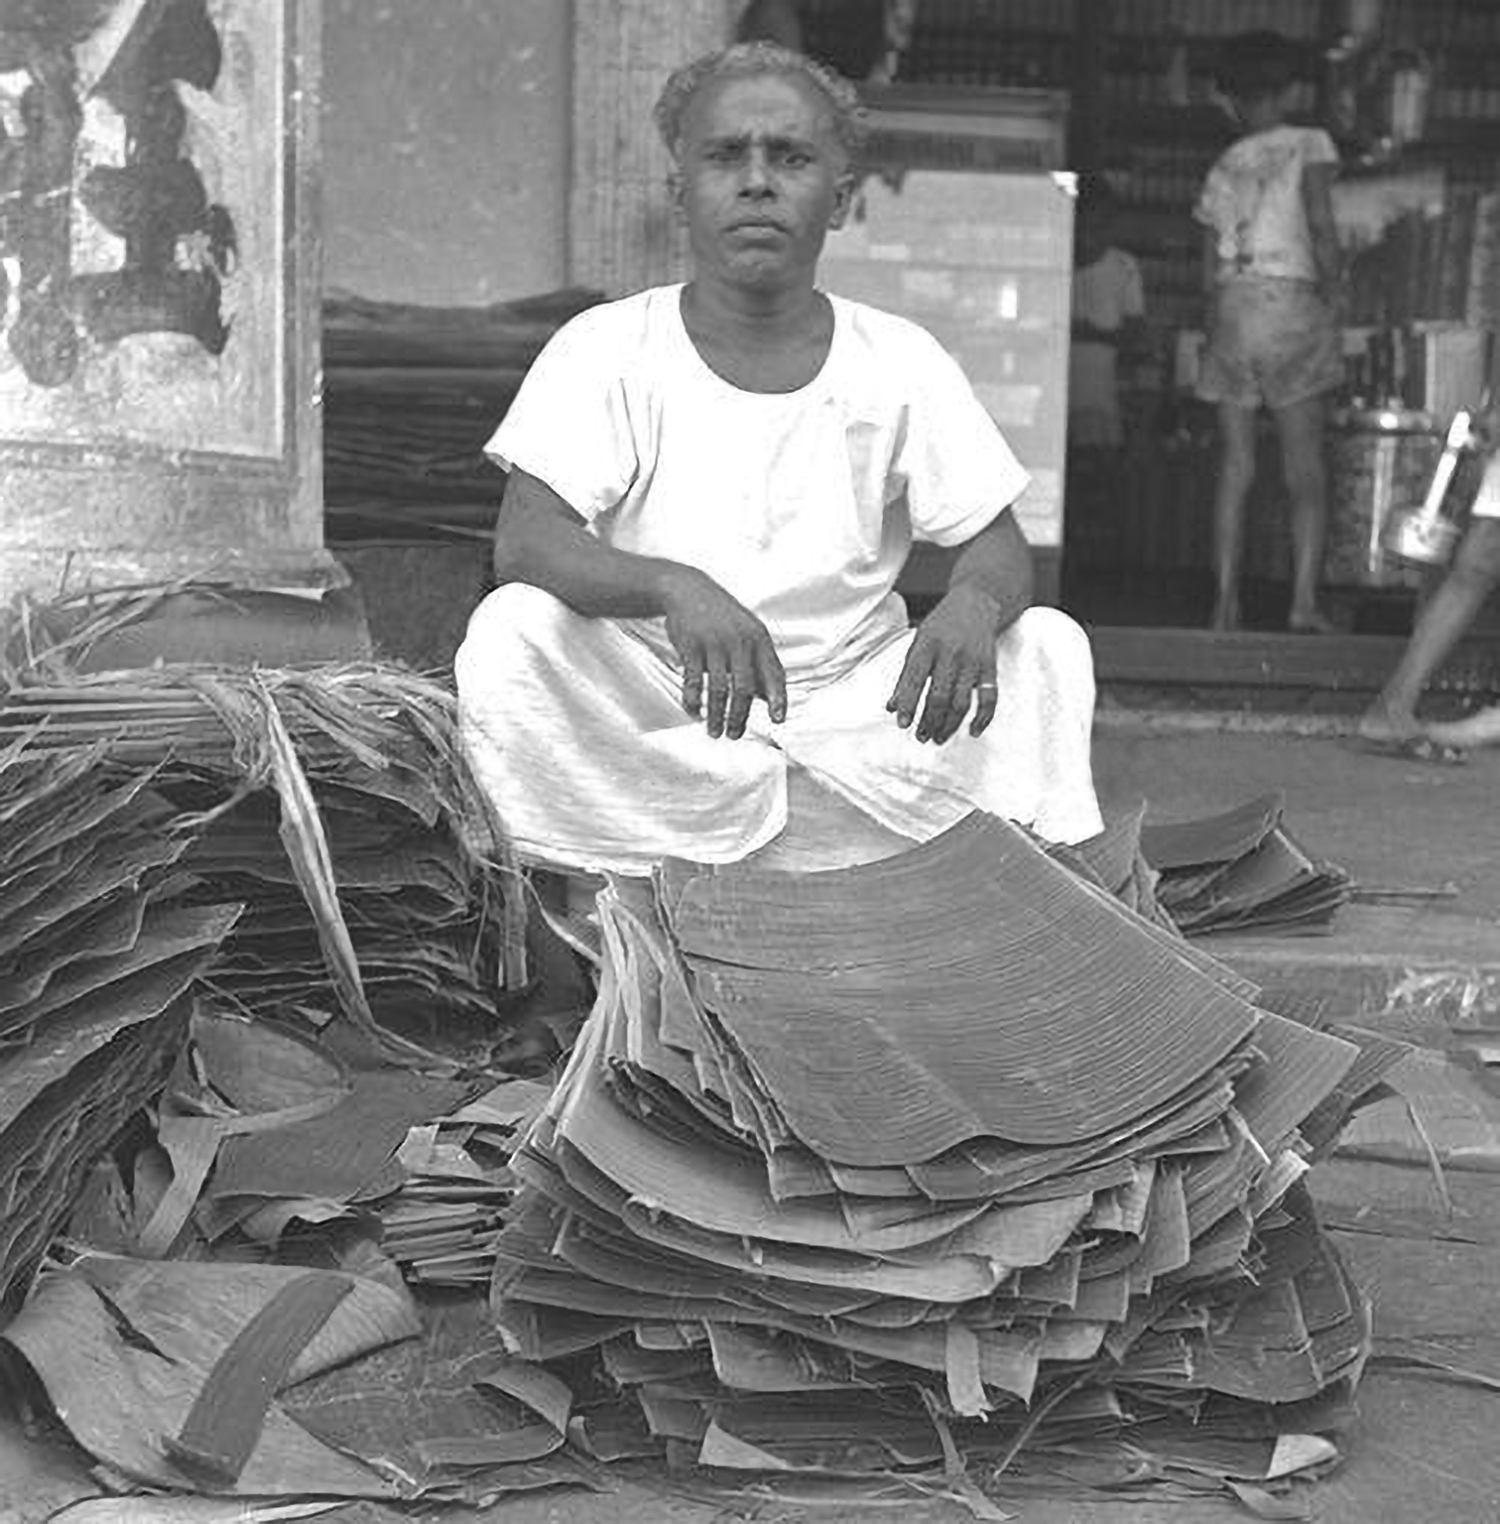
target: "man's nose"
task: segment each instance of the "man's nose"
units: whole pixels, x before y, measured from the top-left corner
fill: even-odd
[[[741,188],[743,194],[766,194],[774,189],[774,184],[769,156],[763,148],[752,147],[745,157]]]

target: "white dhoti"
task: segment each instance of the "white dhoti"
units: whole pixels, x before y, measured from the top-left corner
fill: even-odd
[[[1087,636],[1068,616],[1050,608],[1030,609],[1002,634],[997,646],[998,703],[994,720],[979,738],[962,729],[942,746],[917,741],[886,709],[913,635],[901,631],[852,670],[832,680],[789,675],[787,719],[777,726],[757,700],[742,739],[714,738],[680,706],[681,674],[626,625],[577,615],[546,592],[514,583],[491,593],[475,612],[455,662],[462,730],[470,758],[517,852],[530,861],[583,872],[642,875],[667,856],[710,862],[734,862],[771,843],[787,824],[787,771],[793,764],[891,832],[915,842],[926,841],[977,808],[1016,821],[1052,842],[1078,842],[1103,829],[1089,766],[1095,681]]]

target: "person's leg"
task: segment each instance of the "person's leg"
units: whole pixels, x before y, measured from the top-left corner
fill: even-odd
[[[1371,741],[1398,740],[1418,735],[1420,729],[1414,709],[1431,677],[1465,633],[1491,592],[1500,584],[1500,518],[1474,518],[1460,543],[1448,574],[1423,605],[1402,656],[1375,703],[1360,721],[1360,734]]]
[[[1284,473],[1291,504],[1291,530],[1293,554],[1293,583],[1288,625],[1291,630],[1324,633],[1334,628],[1318,606],[1318,589],[1322,572],[1327,525],[1327,477],[1325,455],[1325,403],[1320,394],[1274,409]]]
[[[919,743],[911,730],[901,730],[884,706],[904,663],[914,631],[892,641],[846,675],[810,690],[777,732],[777,740],[795,767],[894,834],[919,843],[947,829],[976,808],[1025,824],[1048,841],[1077,842],[1097,834],[1103,827],[1090,766],[1096,678],[1088,635],[1070,616],[1050,606],[1028,608],[997,640],[997,705],[991,725],[976,738],[965,723],[944,745]]]
[[[1221,451],[1214,506],[1214,559],[1216,594],[1212,625],[1215,630],[1234,630],[1240,623],[1239,582],[1244,529],[1244,507],[1254,477],[1256,441],[1255,434],[1256,409],[1221,401],[1217,408]]]
[[[475,612],[454,662],[461,735],[474,774],[493,804],[506,837],[521,857],[566,872],[648,875],[663,857],[684,856],[711,862],[734,861],[773,837],[785,822],[785,762],[772,743],[757,732],[734,742],[716,741],[680,707],[681,676],[660,654],[613,620],[584,618],[541,589],[511,583],[488,595]]]

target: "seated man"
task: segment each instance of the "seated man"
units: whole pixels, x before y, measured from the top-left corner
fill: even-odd
[[[1428,682],[1466,633],[1490,596],[1500,587],[1500,450],[1494,451],[1486,463],[1467,526],[1445,576],[1419,610],[1409,642],[1380,695],[1360,721],[1359,734],[1367,748],[1419,760],[1460,762],[1469,748],[1500,743],[1500,707],[1493,707],[1452,723],[1419,722],[1415,709]]]
[[[1027,477],[951,358],[915,324],[819,291],[814,271],[825,237],[847,214],[859,117],[852,87],[800,54],[754,42],[694,62],[669,80],[655,114],[674,160],[673,198],[690,236],[693,279],[599,306],[568,322],[538,358],[489,448],[512,472],[495,535],[496,589],[475,612],[455,665],[466,744],[512,840],[524,859],[582,873],[645,874],[666,855],[732,862],[770,844],[786,826],[789,765],[902,840],[927,840],[977,807],[1016,820],[1054,841],[1079,841],[1102,829],[1090,772],[1093,667],[1083,631],[1055,609],[1030,609],[1030,554],[1009,510]],[[914,537],[960,548],[946,594],[914,632],[893,586]]]

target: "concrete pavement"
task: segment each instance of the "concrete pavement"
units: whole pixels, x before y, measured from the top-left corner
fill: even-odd
[[[1353,874],[1363,899],[1343,908],[1329,934],[1307,936],[1236,934],[1207,938],[1204,945],[1271,991],[1293,987],[1326,1000],[1331,1014],[1400,1028],[1427,1019],[1445,974],[1454,999],[1476,982],[1500,1003],[1500,751],[1477,752],[1461,767],[1409,761],[1362,753],[1345,736],[1273,729],[1213,729],[1199,717],[1104,713],[1096,730],[1095,779],[1107,814],[1146,802],[1150,819],[1182,819],[1206,815],[1272,789],[1286,794],[1285,825],[1306,849],[1342,865]],[[1404,1009],[1400,991],[1422,989],[1421,1012]]]

